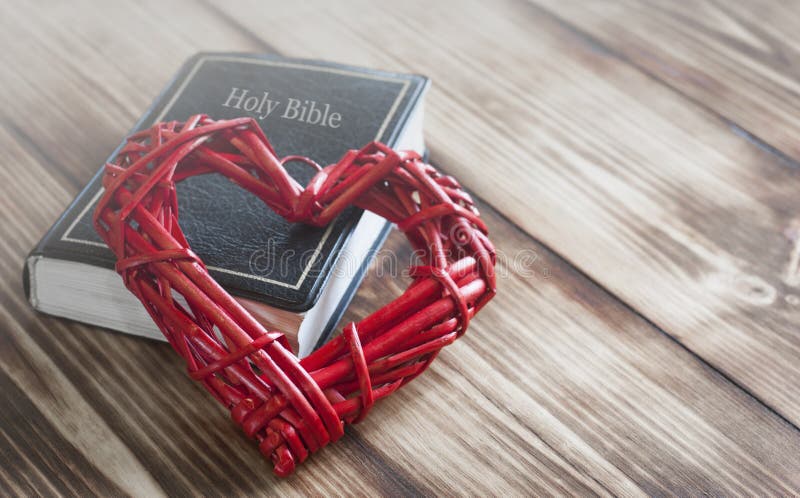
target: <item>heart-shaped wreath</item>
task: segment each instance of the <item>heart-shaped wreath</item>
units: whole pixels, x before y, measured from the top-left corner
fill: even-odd
[[[465,332],[471,317],[495,295],[495,251],[472,200],[452,177],[442,175],[413,152],[397,152],[378,142],[346,153],[338,163],[322,168],[307,158],[289,156],[279,159],[259,126],[250,118],[216,121],[198,114],[183,122],[163,122],[130,136],[114,160],[106,166],[103,181],[106,190],[94,213],[94,227],[117,257],[116,269],[175,350],[186,360],[189,374],[230,410],[233,419],[249,437],[258,439],[260,452],[272,459],[277,475],[289,475],[309,454],[342,436],[344,426],[362,421],[376,400],[385,397],[424,371],[442,349]],[[295,356],[281,332],[266,330],[210,276],[202,261],[190,249],[178,223],[176,183],[188,177],[217,172],[252,193],[287,220],[321,226],[327,224],[345,208],[354,205],[373,212],[396,224],[405,234],[423,263],[410,269],[413,282],[400,297],[359,322],[344,326],[343,333],[301,361]],[[284,162],[301,160],[319,170],[304,189],[283,169]]]

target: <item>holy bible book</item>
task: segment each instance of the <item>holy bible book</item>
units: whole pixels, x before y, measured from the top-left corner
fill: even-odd
[[[328,338],[358,287],[373,255],[379,249],[391,226],[382,218],[352,207],[324,228],[286,222],[254,196],[217,174],[195,176],[177,184],[180,224],[194,252],[200,256],[215,279],[269,329],[297,337],[300,357],[306,355]],[[324,62],[238,54],[208,53],[192,57],[134,127],[135,132],[165,119],[182,121],[194,114],[207,114],[216,120],[250,116],[258,122],[279,155],[306,155],[322,166],[338,161],[347,150],[360,148],[375,139],[395,148],[425,152],[422,131],[423,99],[429,80],[419,75],[397,74]],[[162,339],[161,334],[135,296],[126,289],[120,276],[114,270],[114,257],[93,229],[91,217],[102,190],[99,171],[32,251],[25,264],[23,279],[31,306],[42,312],[136,335]],[[286,164],[290,174],[304,186],[316,171],[300,162]]]

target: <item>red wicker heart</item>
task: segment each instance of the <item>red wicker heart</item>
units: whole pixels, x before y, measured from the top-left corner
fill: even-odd
[[[312,452],[341,437],[344,424],[361,421],[375,401],[391,393],[423,372],[443,348],[465,332],[470,319],[495,293],[495,252],[471,199],[453,178],[440,174],[413,152],[396,152],[378,142],[346,153],[338,163],[321,168],[308,159],[291,156],[279,159],[257,124],[250,117],[218,122],[200,114],[183,122],[158,123],[131,136],[112,163],[107,164],[103,181],[106,190],[94,213],[94,227],[118,258],[116,267],[128,288],[142,303],[174,349],[187,361],[189,374],[230,410],[233,418],[272,460],[276,474],[287,475]],[[350,204],[365,208],[397,224],[425,264],[411,268],[412,284],[399,298],[360,321],[345,327],[342,334],[299,361],[280,332],[268,331],[211,278],[201,260],[191,251],[179,226],[175,184],[190,176],[217,172],[249,191],[289,221],[325,225]],[[284,162],[302,159],[320,170],[304,189],[283,169]],[[181,294],[188,307],[174,298]]]

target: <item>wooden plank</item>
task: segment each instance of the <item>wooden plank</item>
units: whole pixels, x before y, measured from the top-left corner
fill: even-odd
[[[291,55],[336,58],[344,54],[355,63],[399,68],[429,74],[435,83],[428,101],[427,135],[435,156],[513,222],[563,256],[671,335],[795,424],[800,423],[800,341],[795,328],[800,318],[797,234],[800,175],[708,111],[643,74],[602,47],[528,4],[512,1],[431,6],[419,0],[388,8],[365,1],[358,5],[359,16],[348,16],[332,6],[316,5],[332,22],[302,23],[303,10],[270,27],[270,44]],[[269,23],[268,16],[249,4],[228,13],[249,12],[239,20],[254,34]]]
[[[317,454],[292,479],[276,481],[257,452],[202,390],[189,380],[167,346],[37,315],[27,307],[17,280],[23,257],[185,57],[208,45],[245,50],[263,49],[259,42],[204,8],[176,3],[161,5],[66,7],[50,16],[13,15],[0,32],[15,49],[3,54],[0,144],[2,203],[0,218],[6,236],[0,242],[0,379],[4,404],[13,404],[18,412],[2,421],[0,486],[19,494],[92,491],[106,494],[121,490],[137,494],[178,494],[335,493],[345,486],[358,494],[504,493],[523,489],[535,494],[625,494],[714,491],[719,493],[790,494],[800,487],[799,431],[771,412],[489,208],[483,210],[501,250],[506,256],[528,255],[529,273],[512,273],[501,281],[502,294],[474,322],[470,334],[443,353],[427,374],[378,406],[362,426],[350,429],[343,440]],[[447,102],[440,95],[433,100],[431,134],[444,168],[465,178],[466,185],[482,188],[454,159],[486,147],[472,136],[462,137],[444,117]],[[400,291],[373,273],[349,313],[360,317]],[[360,37],[339,46],[347,61],[368,63]],[[443,153],[450,132],[468,152]],[[167,29],[150,15],[160,8],[160,19],[184,19]],[[303,18],[302,7],[279,20],[289,25]],[[408,261],[396,234],[389,245]],[[385,65],[403,68],[389,56],[377,56]],[[274,45],[284,38],[277,31],[268,40]],[[138,31],[117,30],[119,25],[136,26]],[[160,56],[154,59],[149,47],[159,47]],[[24,50],[12,41],[25,39]],[[475,119],[461,123],[480,127]]]
[[[550,0],[531,0],[567,24],[590,36],[642,70],[711,109],[753,138],[779,150],[796,162],[800,157],[800,144],[797,139],[800,134],[800,70],[796,63],[800,50],[797,34],[800,23],[800,16],[795,4],[771,0],[737,2],[695,1],[689,6],[684,2],[628,0],[618,1],[581,2]]]

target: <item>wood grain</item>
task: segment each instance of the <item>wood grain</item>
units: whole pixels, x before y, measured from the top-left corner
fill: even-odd
[[[766,1],[726,2],[711,0],[693,1],[688,9],[685,3],[656,0],[597,1],[592,2],[532,0],[565,23],[584,33],[625,60],[719,115],[743,134],[793,162],[800,160],[800,115],[796,112],[800,105],[800,67],[797,63],[800,51],[796,34],[800,24],[800,12],[793,2]]]
[[[186,2],[52,4],[41,17],[24,5],[7,4],[1,17],[0,132],[0,398],[0,476],[0,493],[26,495],[176,495],[337,494],[376,495],[490,494],[567,495],[719,494],[790,495],[800,491],[800,433],[794,425],[794,341],[786,324],[797,313],[773,304],[743,303],[724,286],[705,297],[708,275],[753,275],[766,279],[781,253],[766,234],[782,221],[796,177],[776,166],[773,158],[733,135],[705,111],[579,38],[553,20],[530,12],[525,4],[505,3],[490,11],[477,4],[460,7],[434,6],[404,22],[413,7],[348,6],[369,29],[354,31],[354,15],[322,4],[262,7],[261,3],[216,7]],[[521,253],[527,265],[503,276],[500,296],[474,321],[469,334],[442,354],[427,374],[375,407],[369,418],[285,480],[275,479],[253,445],[242,436],[220,408],[189,378],[168,346],[36,314],[25,302],[19,279],[23,258],[187,56],[205,49],[279,52],[430,74],[436,85],[429,98],[427,132],[436,162],[489,202],[480,205],[509,267]],[[399,293],[403,285],[381,276],[375,267],[348,313],[350,320],[362,316]],[[411,259],[396,233],[387,244],[403,262]],[[786,420],[758,400],[767,399],[790,419]],[[748,393],[717,371],[720,364]],[[750,262],[760,246],[763,267]],[[566,259],[541,245],[533,233]]]

